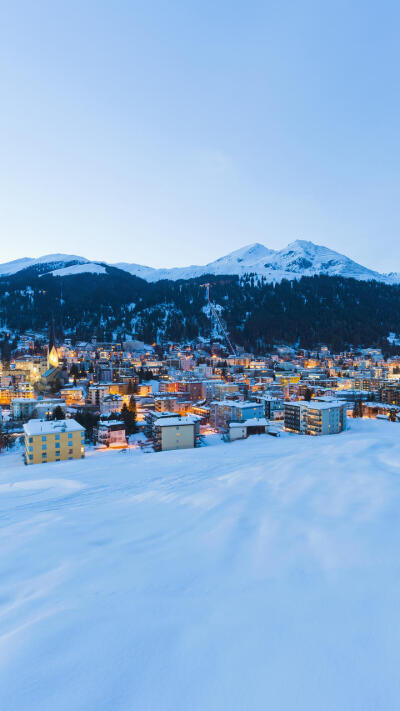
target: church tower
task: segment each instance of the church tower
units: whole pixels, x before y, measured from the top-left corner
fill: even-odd
[[[52,318],[50,329],[49,339],[47,360],[48,368],[55,368],[59,366],[59,361],[56,343],[55,334],[54,323],[54,319]]]

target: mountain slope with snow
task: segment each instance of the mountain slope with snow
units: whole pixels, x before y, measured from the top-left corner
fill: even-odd
[[[162,279],[185,279],[198,277],[204,274],[228,275],[242,275],[250,272],[271,282],[297,278],[319,274],[348,277],[364,280],[372,279],[389,283],[398,283],[400,279],[399,275],[385,275],[369,269],[355,262],[344,255],[323,246],[316,245],[309,241],[297,240],[281,250],[272,250],[259,243],[249,245],[205,265],[166,269],[152,269],[140,267],[135,264],[120,263],[113,265],[150,281],[156,281]]]
[[[297,240],[280,250],[272,250],[259,243],[247,245],[205,265],[192,265],[187,267],[165,268],[154,268],[134,263],[120,262],[109,265],[150,282],[154,282],[165,279],[174,280],[196,278],[206,274],[221,275],[241,275],[253,273],[269,282],[278,282],[285,278],[291,280],[321,274],[354,278],[360,280],[375,280],[390,284],[400,283],[400,273],[381,274],[365,267],[342,254],[326,247],[303,240]],[[101,268],[105,261],[94,262],[80,256],[58,254],[60,255],[46,255],[37,259],[23,258],[0,266],[0,277],[13,275],[26,268],[34,266],[47,267],[46,271],[58,276],[69,275],[63,270],[74,265],[85,264],[98,265],[98,273],[104,273]],[[87,267],[86,272],[96,273],[96,267]],[[81,271],[74,273],[85,273]]]
[[[50,267],[57,268],[62,268],[71,263],[80,264],[88,263],[86,262],[90,261],[83,257],[75,255],[57,254],[50,254],[35,258],[23,258],[9,262],[0,265],[0,276],[11,276],[29,267],[40,266],[44,265],[48,266],[50,272]]]
[[[42,276],[48,275],[59,276],[71,276],[79,274],[106,274],[106,268],[102,265],[97,263],[91,262],[84,262],[86,263],[73,264],[73,265],[55,269],[51,271],[41,275]]]

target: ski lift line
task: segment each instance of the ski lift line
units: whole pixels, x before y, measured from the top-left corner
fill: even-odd
[[[211,283],[206,283],[204,284],[200,284],[201,287],[205,287],[206,289],[207,300],[211,311],[220,327],[222,332],[231,351],[234,356],[237,356],[228,334],[225,329],[218,314],[218,313],[210,299],[210,289]]]

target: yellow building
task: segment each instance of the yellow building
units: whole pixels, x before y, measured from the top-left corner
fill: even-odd
[[[27,464],[32,464],[75,459],[79,459],[84,457],[84,440],[85,432],[84,428],[73,419],[51,421],[36,419],[31,419],[24,425],[25,441],[25,456]]]

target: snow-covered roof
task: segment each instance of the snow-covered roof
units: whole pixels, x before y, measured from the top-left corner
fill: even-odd
[[[51,421],[39,419],[30,419],[24,426],[24,433],[30,436],[45,434],[50,434],[64,432],[83,431],[85,428],[73,419]]]
[[[229,423],[229,427],[233,428],[240,427],[266,426],[268,425],[268,421],[264,418],[253,418],[246,420],[243,422],[233,422]]]
[[[212,403],[221,406],[235,407],[236,408],[243,409],[251,407],[260,407],[260,403],[249,401],[221,400],[223,401],[215,401]]]
[[[108,420],[106,421],[99,421],[99,427],[103,427],[120,426],[125,428],[125,424],[123,421],[113,420]]]
[[[307,403],[309,409],[324,410],[328,410],[334,408],[344,407],[344,403],[336,401],[324,402],[316,402],[312,401],[312,402]]]
[[[174,417],[168,418],[169,417],[157,419],[154,423],[155,426],[159,426],[163,427],[185,425],[193,425],[200,419],[196,416],[184,416],[180,417],[176,416],[178,417]]]

